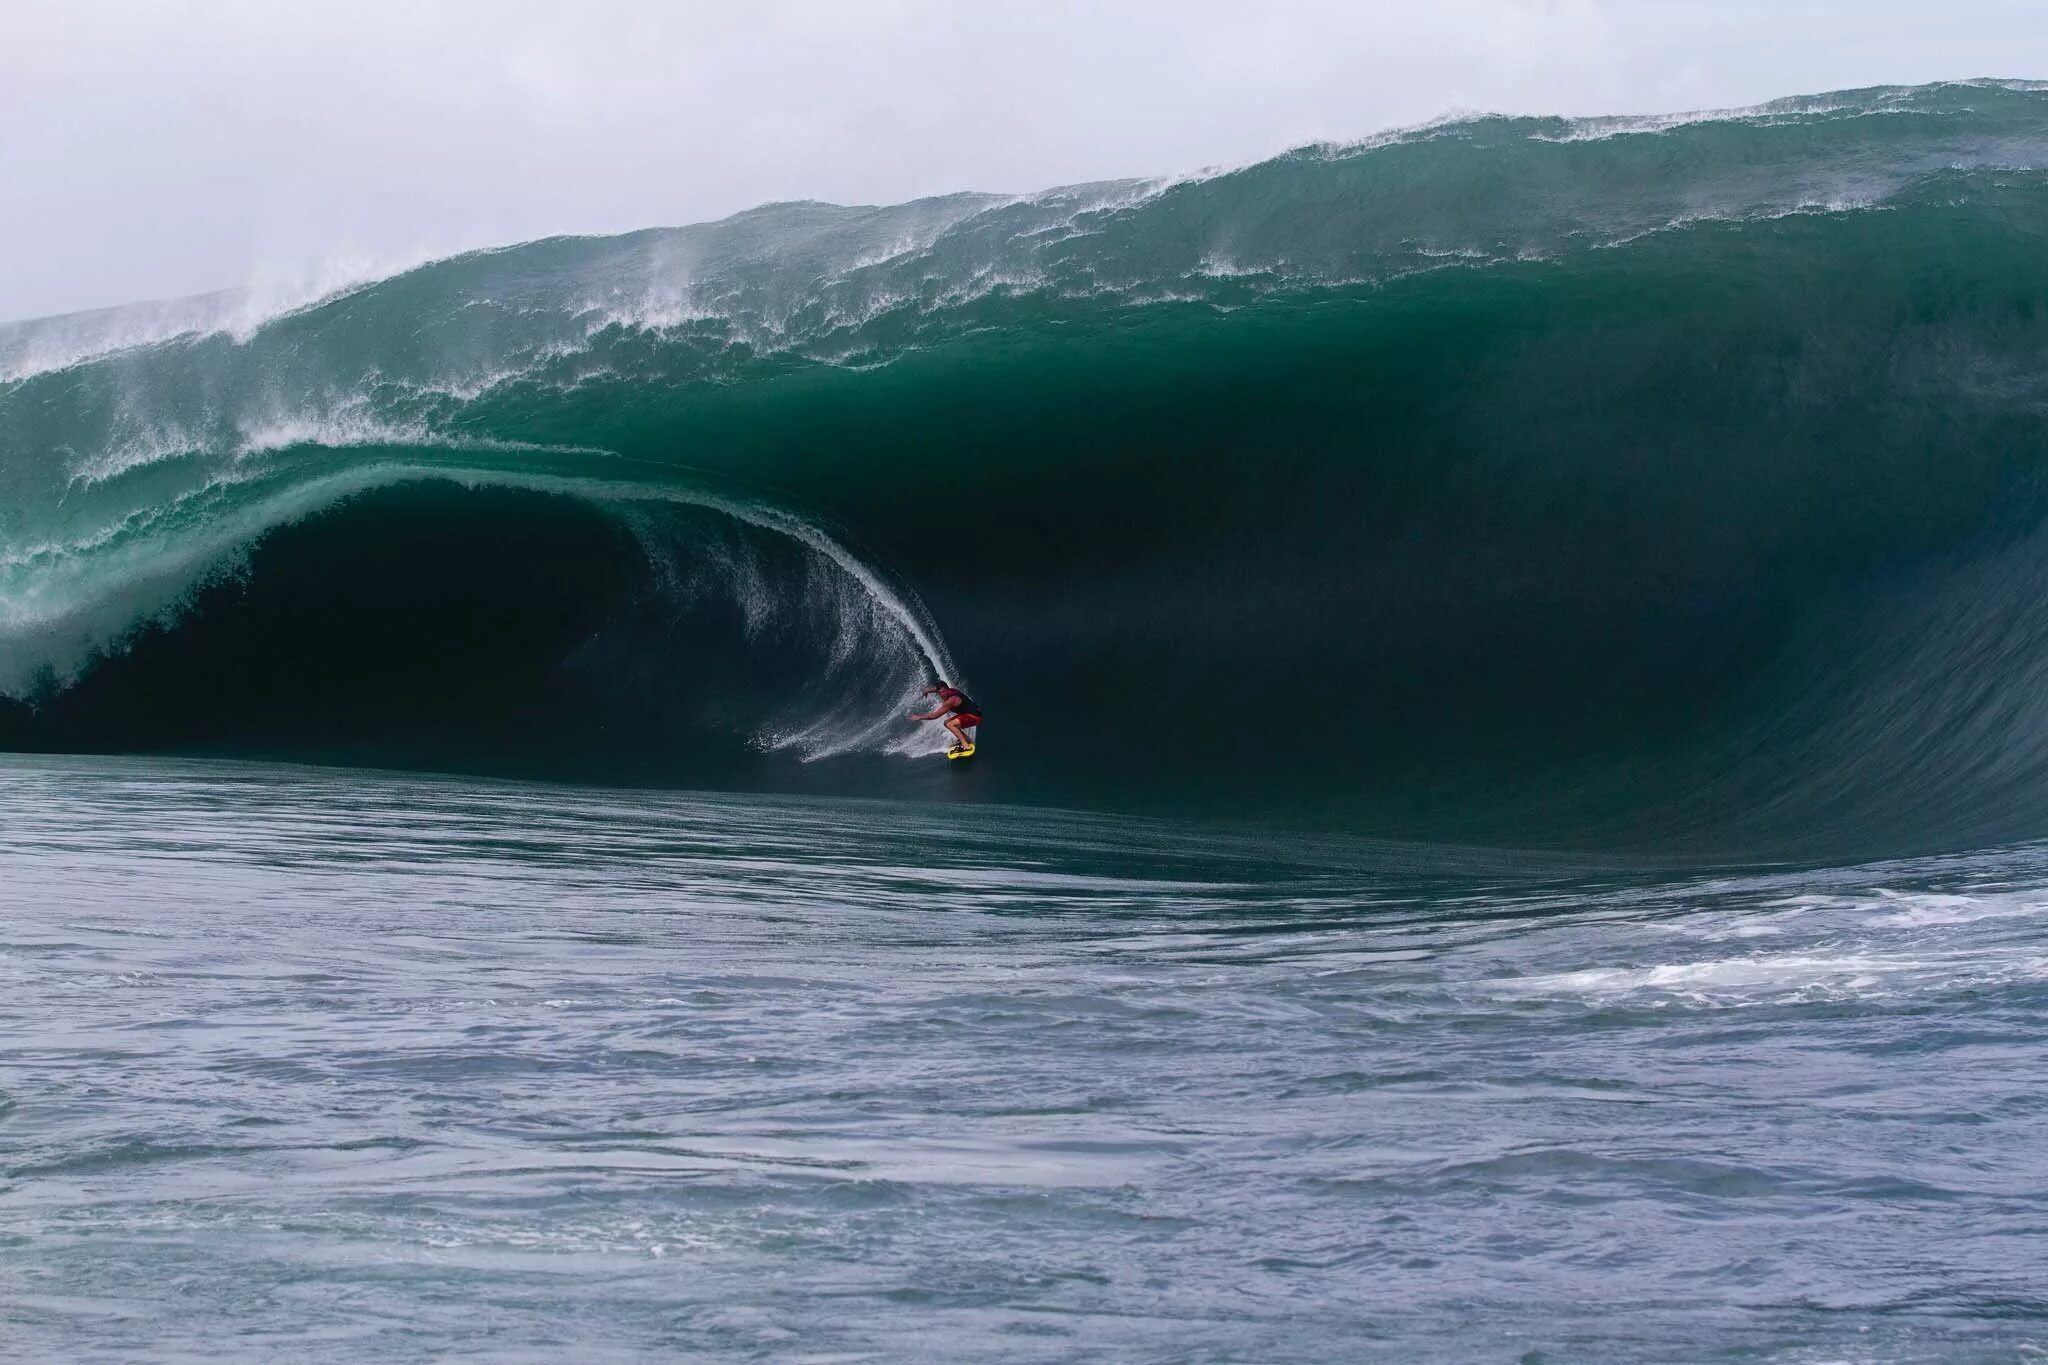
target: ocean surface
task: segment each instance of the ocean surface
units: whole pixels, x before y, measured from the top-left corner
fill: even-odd
[[[0,325],[0,1356],[54,1359],[2016,1361],[2048,1348],[2048,84],[1989,80],[1808,95],[1752,109],[1650,118],[1465,117],[1187,175],[871,206],[776,203],[714,223],[510,245],[295,299],[244,291]],[[969,763],[905,715],[937,677],[969,690],[988,718]]]
[[[2048,1354],[2048,1101],[2041,1064],[2048,996],[2048,846],[1847,866],[1660,871],[1043,810],[616,790],[216,761],[0,758],[0,1354],[46,1360],[778,1359],[783,1360],[2021,1361]]]

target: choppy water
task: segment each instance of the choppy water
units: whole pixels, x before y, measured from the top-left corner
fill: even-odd
[[[0,1351],[14,1358],[388,1361],[433,1358],[916,1360],[2017,1360],[2048,1353],[2048,1139],[2042,1044],[2048,995],[2048,848],[1824,869],[1664,874],[1385,846],[1314,845],[1088,814],[593,790],[242,764],[3,757],[0,780]]]

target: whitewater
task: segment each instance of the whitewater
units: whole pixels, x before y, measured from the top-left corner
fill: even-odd
[[[523,243],[400,270],[0,326],[0,1356],[24,1359],[2011,1361],[2048,1351],[2048,1161],[2040,1083],[2048,941],[2048,86],[1986,81],[1854,91],[1660,118],[1462,117],[1189,175],[872,206],[776,203],[716,223]],[[972,690],[989,718],[972,762],[905,716],[938,677]]]

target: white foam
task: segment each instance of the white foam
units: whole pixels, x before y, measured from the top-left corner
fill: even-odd
[[[305,446],[340,449],[373,447],[434,448],[456,451],[564,451],[564,447],[546,447],[524,442],[438,434],[422,421],[394,422],[375,416],[368,398],[360,395],[336,400],[329,407],[298,411],[278,410],[245,416],[203,436],[171,422],[134,428],[88,458],[73,454],[69,480],[80,487],[103,483],[148,465],[195,457],[230,463]]]
[[[275,321],[323,304],[420,263],[425,257],[409,258],[399,264],[352,256],[332,258],[296,275],[264,272],[237,289],[185,298],[125,305],[114,308],[0,325],[0,383],[13,383],[119,353],[181,340],[221,335],[243,345]]]
[[[695,502],[798,541],[828,559],[864,587],[873,600],[884,608],[915,644],[926,662],[937,677],[957,680],[957,673],[944,647],[920,610],[914,609],[872,569],[821,529],[787,512],[763,506],[752,506],[712,495],[690,493],[680,499]]]
[[[945,216],[870,247],[812,281],[782,307],[762,307],[750,302],[738,286],[669,273],[631,298],[616,292],[584,296],[570,311],[583,320],[586,342],[613,328],[659,333],[714,321],[730,329],[736,340],[762,350],[798,350],[825,363],[840,363],[822,350],[833,334],[858,331],[881,318],[908,308],[926,314],[971,304],[998,293],[1032,293],[1059,289],[1057,281],[1034,260],[1046,247],[1099,232],[1090,218],[1118,213],[1198,176],[1176,176],[1072,186],[987,201],[956,215]],[[903,283],[884,278],[891,271],[907,276],[918,260],[932,256],[948,235],[984,216],[1021,208],[1052,208],[1062,215],[1054,222],[1012,234],[1006,239],[1014,254],[982,263],[961,279],[936,270]],[[1079,296],[1117,293],[1105,289],[1074,291]],[[817,317],[798,320],[815,308]]]
[[[2002,919],[2048,919],[2048,895],[2038,892],[1972,894],[1928,891],[1897,891],[1880,887],[1866,892],[1850,894],[1805,894],[1772,903],[1778,909],[1773,913],[1745,912],[1709,936],[1730,937],[1764,926],[1775,933],[1805,920],[1845,932],[1873,929],[1913,929],[1960,925]]]
[[[1739,122],[1762,126],[1826,116],[1854,109],[1863,112],[1877,112],[1844,103],[1818,103],[1790,108],[1780,101],[1758,105],[1660,114],[1582,117],[1565,120],[1566,133],[1531,133],[1529,141],[1565,143],[1600,141],[1623,137],[1655,135],[1701,124]]]
[[[1774,207],[1724,211],[1705,210],[1677,215],[1665,222],[1594,242],[1593,249],[1602,250],[1621,248],[1646,239],[1674,232],[1682,232],[1705,225],[1766,223],[1801,217],[1891,212],[1891,207],[1873,196],[1836,195],[1823,198],[1803,199],[1791,204]],[[1524,255],[1517,259],[1539,259]]]
[[[449,441],[436,437],[419,423],[392,423],[373,418],[357,405],[348,405],[336,411],[319,414],[280,414],[257,422],[239,431],[233,452],[240,457],[306,446],[339,447],[445,445],[451,448],[465,448],[460,440]]]
[[[1857,118],[1902,115],[1935,115],[1941,113],[1906,102],[1913,96],[1923,93],[1929,87],[1893,87],[1875,92],[1872,99],[1861,101],[1824,97],[1795,97],[1754,105],[1657,114],[1583,117],[1566,119],[1566,133],[1532,133],[1529,140],[1560,143],[1595,141],[1631,136],[1649,136],[1707,123],[1739,123],[1767,127],[1842,116]],[[1965,81],[1945,83],[1970,88],[2027,91],[2043,88],[2038,82]]]
[[[1584,970],[1488,983],[1493,992],[1515,998],[1561,998],[1595,1004],[1637,998],[1727,1006],[1795,1003],[1799,1001],[1886,998],[1921,992],[2048,979],[2048,957],[1963,952],[1895,954],[1872,950],[1833,952],[1812,951]]]
[[[1900,907],[1871,917],[1867,922],[1874,927],[1913,929],[1960,925],[2000,919],[2048,919],[2048,901],[2038,893],[1992,896],[1927,893],[1897,893],[1880,890],[1881,904]]]
[[[110,480],[133,469],[201,453],[207,449],[208,441],[175,424],[160,422],[128,427],[99,450],[87,456],[71,449],[63,452],[71,457],[69,465],[70,481],[74,484],[90,485]]]
[[[1450,110],[1422,122],[1395,126],[1357,139],[1318,141],[1295,149],[1291,154],[1297,156],[1315,156],[1325,160],[1340,160],[1388,148],[1433,140],[1455,134],[1476,124],[1501,120],[1504,116],[1463,108]],[[1233,169],[1246,169],[1262,163],[1255,161]]]
[[[571,308],[572,314],[583,320],[586,342],[613,328],[646,332],[663,332],[709,321],[733,321],[731,315],[698,302],[687,284],[649,289],[633,300],[586,298]]]

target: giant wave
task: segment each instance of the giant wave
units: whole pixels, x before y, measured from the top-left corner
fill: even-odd
[[[2048,457],[2048,86],[1982,82],[1853,92],[1683,119],[1460,119],[1198,176],[866,208],[784,203],[702,226],[542,242],[454,258],[263,314],[231,296],[0,327],[0,746],[222,752],[583,778],[1175,809],[1424,838],[1748,852],[1893,853],[2048,832],[2048,552],[2040,491]],[[939,744],[900,718],[929,675],[959,673],[990,712],[989,748],[968,774],[918,760]]]

